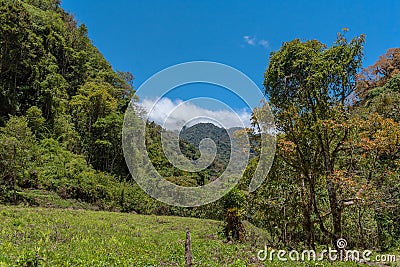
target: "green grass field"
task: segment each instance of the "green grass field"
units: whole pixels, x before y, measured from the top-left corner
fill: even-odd
[[[263,232],[259,230],[251,230],[258,239],[258,243],[238,244],[226,243],[222,231],[223,224],[217,221],[175,217],[150,216],[94,211],[15,207],[0,206],[0,266],[184,266],[185,227],[190,228],[192,240],[192,250],[195,266],[265,266],[288,266],[288,263],[268,262],[258,262],[256,255],[261,246]],[[292,266],[330,266],[329,263],[299,263],[292,263]],[[334,263],[336,265],[357,266],[353,263]]]

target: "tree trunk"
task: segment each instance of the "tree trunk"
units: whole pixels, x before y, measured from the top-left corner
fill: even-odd
[[[328,177],[327,184],[328,194],[329,198],[330,206],[332,217],[333,229],[332,244],[336,245],[336,241],[340,238],[342,237],[342,230],[341,226],[342,212],[338,202],[335,185],[333,181],[329,178]]]
[[[306,186],[306,182],[304,178],[304,176],[302,176],[302,200],[303,208],[302,206],[303,214],[303,229],[305,236],[305,242],[308,248],[313,249],[315,249],[314,238],[314,229],[313,224],[311,218],[313,207],[312,197]]]

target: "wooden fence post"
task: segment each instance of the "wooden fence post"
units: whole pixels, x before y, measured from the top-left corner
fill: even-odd
[[[192,258],[191,247],[191,243],[190,232],[188,228],[186,228],[186,234],[185,251],[185,267],[192,267]]]

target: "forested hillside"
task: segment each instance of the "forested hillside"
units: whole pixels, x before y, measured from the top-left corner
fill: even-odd
[[[2,175],[1,186],[3,201],[17,203],[25,197],[20,194],[22,188],[34,188],[54,191],[65,198],[75,198],[90,202],[109,202],[111,189],[118,181],[118,177],[125,177],[128,173],[123,159],[120,139],[122,126],[123,112],[134,93],[132,86],[133,76],[129,73],[113,71],[110,65],[88,39],[85,25],[77,25],[74,19],[60,8],[59,1],[12,1],[2,0],[0,7],[0,41],[1,45],[0,64],[0,90],[1,158],[0,167]]]
[[[228,132],[228,130],[218,127],[211,123],[201,123],[185,128],[179,133],[179,138],[188,142],[196,148],[198,148],[202,139],[209,138],[214,141],[217,149],[216,153],[216,157],[214,161],[208,169],[209,173],[208,174],[209,180],[214,180],[219,177],[226,168],[230,158],[231,150],[230,138]]]
[[[131,212],[188,215],[204,217],[222,218],[221,212],[211,211],[207,207],[187,210],[169,207],[152,199],[134,183],[130,175],[123,156],[121,137],[124,113],[129,102],[134,95],[133,82],[133,74],[126,72],[114,71],[98,50],[92,44],[87,35],[87,29],[84,24],[78,25],[72,16],[63,11],[59,1],[32,0],[24,1],[0,0],[0,42],[1,46],[0,63],[0,174],[0,202],[5,203],[66,207],[70,206]],[[186,186],[198,186],[210,180],[209,170],[198,173],[188,173],[175,168],[168,162],[161,149],[161,127],[149,121],[146,141],[150,157],[162,175],[172,182]],[[195,159],[198,155],[198,150],[182,139],[181,144],[182,151],[189,157]]]

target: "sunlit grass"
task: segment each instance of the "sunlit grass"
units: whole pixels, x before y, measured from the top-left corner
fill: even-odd
[[[85,266],[184,266],[185,227],[190,228],[192,239],[192,249],[195,266],[265,266],[329,266],[329,263],[322,264],[298,262],[292,263],[286,262],[259,262],[256,257],[258,249],[262,249],[261,244],[246,244],[226,243],[222,231],[223,224],[217,221],[175,217],[149,216],[108,212],[76,210],[15,207],[0,206],[0,266],[37,266]],[[356,266],[356,264],[344,263],[336,265]]]

